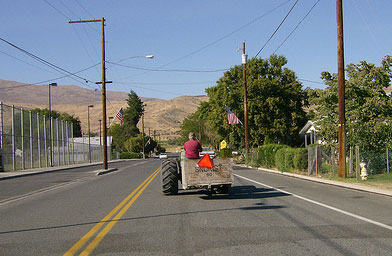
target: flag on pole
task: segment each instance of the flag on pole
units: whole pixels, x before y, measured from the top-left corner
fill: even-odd
[[[121,107],[120,109],[116,115],[116,116],[120,121],[120,126],[123,126],[124,125],[124,121],[123,110]]]
[[[242,123],[232,111],[226,106],[227,116],[229,125],[230,124],[236,124],[241,123],[242,125]]]
[[[150,139],[151,139],[150,137],[145,145],[145,147],[151,143]]]

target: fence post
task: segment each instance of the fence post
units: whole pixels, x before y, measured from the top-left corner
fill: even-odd
[[[39,168],[42,168],[41,153],[41,146],[40,129],[39,115],[38,113],[36,114],[37,118],[37,134],[38,148]]]
[[[322,146],[318,145],[316,147],[316,175],[320,175],[321,171],[322,156],[321,155],[321,147]]]
[[[335,148],[333,147],[331,147],[331,161],[333,176],[336,176],[336,172],[335,161]]]
[[[24,117],[23,108],[21,108],[20,111],[21,127],[21,142],[22,158],[22,168],[24,171],[25,167],[25,159],[24,155],[25,157],[24,142],[24,119],[23,121]]]
[[[386,156],[387,160],[386,158],[387,162],[387,172],[389,175],[389,150],[387,145],[386,148]]]
[[[64,122],[65,121],[61,120],[61,126],[62,140],[62,144],[63,158],[63,162],[64,166],[66,164],[65,159],[65,152],[64,137]]]
[[[3,154],[3,140],[4,142],[3,135],[4,130],[3,127],[3,104],[4,103],[0,102],[0,169],[1,167],[0,171],[4,171]]]
[[[58,166],[62,165],[59,163],[61,163],[60,148],[59,132],[59,121],[57,117],[56,122],[56,129],[57,133],[56,131],[57,141],[57,150]]]
[[[66,140],[67,156],[67,164],[70,165],[70,157],[69,142],[69,135],[68,131],[69,133],[68,124],[69,126],[68,121],[66,121]]]
[[[51,115],[50,120],[50,149],[50,166],[54,167],[54,149],[53,132],[53,118]]]
[[[11,131],[12,141],[12,155],[13,171],[17,170],[16,169],[16,165],[15,150],[15,122],[14,117],[15,119],[14,112],[14,105],[12,105],[12,127]]]
[[[355,147],[356,155],[356,179],[359,180],[360,180],[360,163],[359,150],[359,146],[357,146]]]
[[[29,136],[30,152],[30,168],[34,168],[33,163],[33,141],[32,124],[32,113],[33,112],[29,111]]]
[[[71,132],[72,146],[72,163],[75,164],[74,155],[74,145],[73,130],[73,124],[71,121]]]
[[[43,123],[44,139],[44,153],[45,157],[46,167],[48,167],[48,162],[47,149],[47,145],[46,130],[46,117],[44,114],[43,119]]]
[[[353,148],[351,145],[349,149],[350,150],[350,154],[349,165],[349,174],[352,174],[353,172]]]

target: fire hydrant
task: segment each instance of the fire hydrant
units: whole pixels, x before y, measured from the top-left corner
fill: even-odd
[[[360,163],[361,172],[360,177],[361,175],[362,180],[367,180],[368,176],[367,169],[367,163],[365,159],[362,159]]]

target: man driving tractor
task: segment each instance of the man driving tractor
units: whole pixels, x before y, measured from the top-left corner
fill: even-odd
[[[184,147],[185,153],[185,157],[189,159],[196,159],[200,158],[199,156],[199,152],[203,151],[202,150],[201,144],[197,141],[196,142],[196,137],[195,133],[191,132],[189,134],[189,141],[185,142]]]

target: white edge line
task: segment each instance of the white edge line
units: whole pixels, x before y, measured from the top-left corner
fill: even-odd
[[[242,176],[235,174],[233,175],[237,177],[248,181],[270,188],[289,195],[293,196],[297,198],[326,208],[358,219],[384,228],[392,231],[392,226],[387,225],[367,218],[348,212],[328,205],[309,199],[280,189],[258,182]]]

